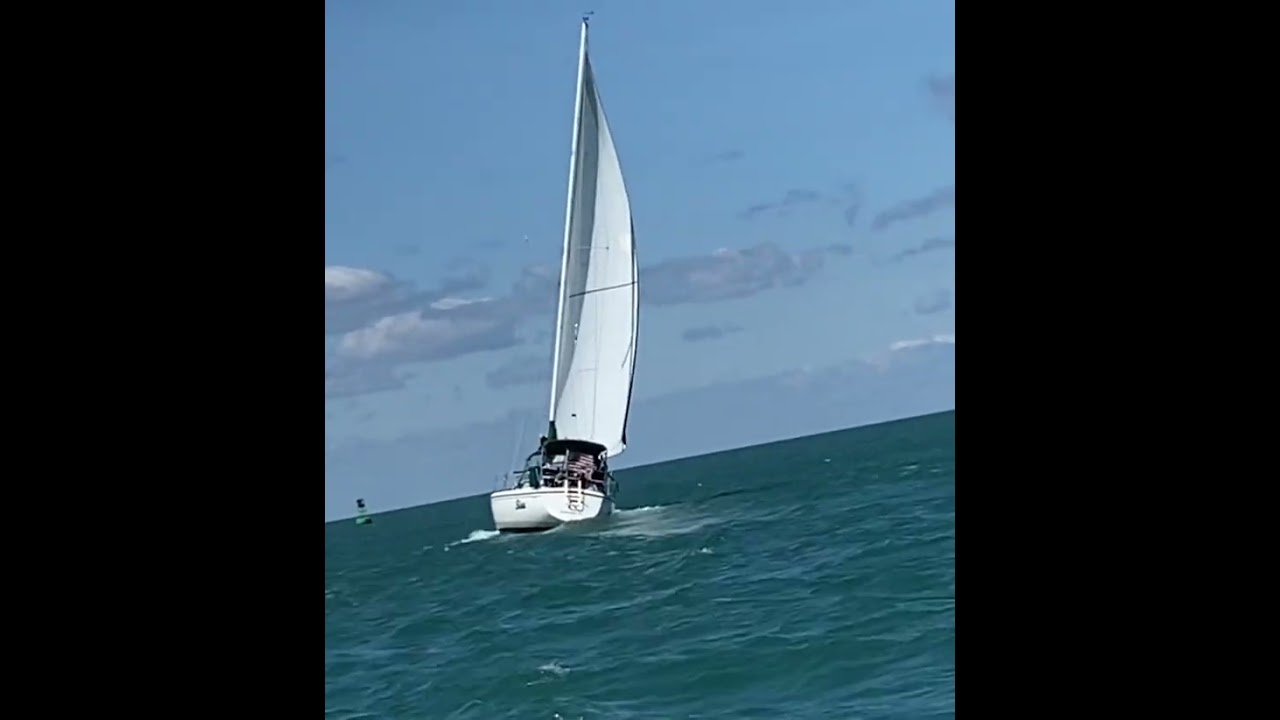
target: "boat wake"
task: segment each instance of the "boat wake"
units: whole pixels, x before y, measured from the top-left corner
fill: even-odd
[[[623,509],[619,509],[615,511],[614,515],[618,517],[629,517],[643,513],[647,513],[663,509],[666,506],[658,505],[652,506],[643,506],[635,508]]]
[[[579,521],[563,523],[540,534],[545,535],[551,535],[566,534],[588,536],[602,536],[607,535],[609,530],[629,521],[633,518],[657,511],[665,507],[660,505],[623,509],[617,509],[608,516]]]
[[[681,508],[658,505],[616,511],[607,526],[597,534],[601,537],[657,538],[680,535],[696,532],[716,523],[714,518],[691,513]]]
[[[449,547],[492,539],[497,537],[501,534],[496,530],[490,530],[483,529],[472,531],[468,536],[462,539],[449,543]]]
[[[584,521],[564,523],[540,533],[534,533],[529,537],[566,534],[586,536],[655,538],[679,535],[695,532],[717,522],[712,518],[695,515],[671,506],[660,505],[615,510],[610,516]],[[472,543],[497,539],[502,535],[498,530],[480,529],[471,531],[466,537],[447,544],[445,549]]]

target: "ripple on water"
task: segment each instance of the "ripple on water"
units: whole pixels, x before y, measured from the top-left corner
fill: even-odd
[[[384,516],[372,529],[326,525],[326,718],[704,718],[933,717],[954,715],[954,413],[623,472],[626,507],[601,524],[508,538],[492,531],[484,496]]]

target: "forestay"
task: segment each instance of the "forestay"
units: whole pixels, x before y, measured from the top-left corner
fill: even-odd
[[[593,441],[605,447],[611,457],[624,451],[638,328],[638,284],[631,212],[624,181],[587,52],[587,27],[583,25],[571,166],[550,415],[558,438]]]

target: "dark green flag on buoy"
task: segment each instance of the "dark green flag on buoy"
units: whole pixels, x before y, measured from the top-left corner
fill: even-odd
[[[356,499],[357,510],[356,525],[367,525],[372,523],[373,519],[368,513],[363,499]]]

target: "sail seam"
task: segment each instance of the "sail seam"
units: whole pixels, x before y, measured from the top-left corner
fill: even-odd
[[[570,294],[568,298],[575,298],[584,296],[590,294],[624,288],[632,286],[636,284],[636,281],[631,281],[626,283],[600,288],[587,290],[577,293]]]

